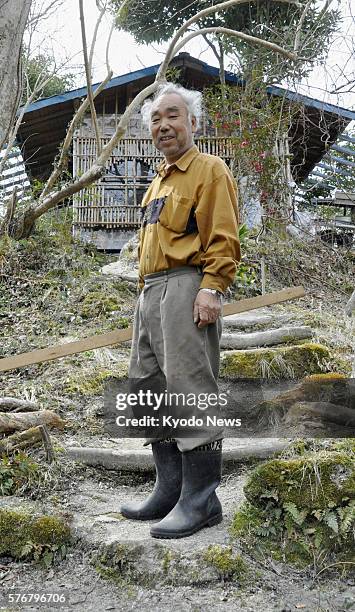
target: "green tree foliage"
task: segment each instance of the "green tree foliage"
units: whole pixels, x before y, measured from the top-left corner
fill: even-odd
[[[300,32],[300,45],[302,60],[297,67],[286,60],[282,59],[273,51],[268,51],[259,46],[252,46],[234,37],[222,37],[225,50],[233,56],[233,68],[239,71],[246,77],[256,65],[263,66],[264,78],[269,82],[292,76],[299,78],[308,74],[311,70],[315,61],[322,62],[326,56],[330,38],[337,29],[341,12],[337,9],[327,10],[327,6],[314,0],[307,13]],[[258,0],[253,2],[231,7],[226,11],[211,15],[199,21],[199,27],[208,27],[223,26],[276,43],[289,50],[293,50],[295,35],[303,9],[291,4]],[[122,14],[118,25],[132,34],[139,43],[163,42],[169,40],[177,29],[189,18],[207,6],[205,0],[173,0],[168,3],[163,0],[132,0]],[[111,0],[114,7],[118,8],[121,4],[120,0]],[[212,4],[219,4],[218,0],[212,0]],[[307,0],[301,0],[301,4],[305,5]]]
[[[33,101],[43,98],[49,97],[69,90],[74,87],[75,77],[74,73],[58,74],[56,70],[56,62],[54,57],[41,53],[34,57],[28,59],[25,53],[23,58],[24,82],[24,89],[22,103],[25,103],[30,94],[42,83],[43,83],[50,77],[50,79],[44,86],[40,86],[38,92]]]

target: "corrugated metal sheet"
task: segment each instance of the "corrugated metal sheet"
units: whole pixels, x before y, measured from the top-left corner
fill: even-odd
[[[17,189],[17,195],[20,200],[26,198],[26,192],[30,187],[30,183],[20,149],[16,146],[10,154],[7,160],[2,174],[0,177],[0,207],[10,197],[15,186]],[[4,157],[5,149],[0,152],[0,160]]]

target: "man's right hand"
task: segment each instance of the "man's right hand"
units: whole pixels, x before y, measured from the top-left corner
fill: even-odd
[[[193,309],[194,323],[197,323],[199,328],[202,328],[208,325],[216,322],[221,313],[222,309],[222,302],[219,296],[208,293],[203,291],[199,291],[195,300]]]

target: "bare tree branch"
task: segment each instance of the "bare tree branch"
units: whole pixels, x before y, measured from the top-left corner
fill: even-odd
[[[97,5],[100,11],[100,13],[95,25],[91,46],[89,57],[89,61],[90,75],[92,68],[94,51],[96,43],[98,31],[103,17],[106,9],[104,5],[104,7],[99,8],[98,2],[97,1]]]
[[[211,49],[219,63],[219,71],[221,86],[225,85],[225,80],[224,57],[224,50],[222,41],[218,37],[217,40],[218,40],[219,52],[217,50],[214,44],[208,38],[207,34],[202,34],[203,38]]]
[[[27,27],[31,27],[35,24],[37,26],[39,22],[47,19],[52,16],[57,9],[64,4],[64,0],[52,0],[46,7],[43,1],[39,9],[37,2],[34,2],[31,10],[27,24]]]
[[[211,33],[215,33],[225,34],[229,36],[235,36],[252,44],[257,44],[280,54],[293,61],[300,59],[296,54],[281,47],[275,43],[269,41],[227,28],[221,27],[213,27],[209,28],[204,28],[200,30],[192,32],[185,37],[173,50],[172,55],[175,56],[190,40],[199,35]]]
[[[109,52],[112,36],[115,29],[115,22],[113,21],[111,25],[106,47],[106,65],[107,73],[110,73],[111,71],[109,57]]]
[[[64,142],[61,148],[59,159],[48,180],[40,196],[39,201],[42,202],[44,198],[53,188],[59,178],[67,163],[69,149],[70,149],[75,129],[84,116],[90,105],[88,95],[76,112],[70,124],[66,134]],[[109,62],[109,51],[112,35],[116,24],[113,21],[112,23],[106,46],[106,60],[107,74],[105,78],[93,93],[93,99],[95,99],[111,79],[113,75]],[[93,53],[96,37],[94,36],[91,48]]]
[[[41,74],[38,75],[33,90],[27,99],[25,103],[20,109],[16,122],[9,135],[5,152],[0,162],[0,177],[3,171],[9,155],[15,143],[18,131],[23,120],[23,118],[27,110],[30,105],[38,95],[46,86],[68,62],[66,61],[58,67],[54,66],[51,74],[42,80],[41,78]]]
[[[87,85],[87,91],[92,119],[94,126],[97,144],[97,150],[100,155],[101,151],[101,136],[98,124],[92,89],[91,64],[88,54],[87,45],[84,13],[83,0],[79,0],[79,4],[81,28],[83,47],[83,51]],[[90,58],[92,59],[94,45],[91,46]],[[99,25],[103,16],[103,12],[101,12],[98,21]],[[95,43],[97,32],[97,28],[95,28],[94,37],[94,41]]]
[[[68,128],[61,150],[59,159],[48,180],[39,198],[39,202],[42,202],[47,194],[52,190],[63,171],[66,166],[68,154],[72,143],[72,139],[76,128],[84,116],[90,105],[88,98],[87,96],[76,112]],[[112,77],[112,71],[107,74],[105,78],[93,93],[94,100],[101,92]]]
[[[305,6],[296,29],[294,44],[294,53],[298,52],[300,45],[300,41],[303,24],[306,17],[308,11],[313,1],[314,0],[308,0],[308,1]]]

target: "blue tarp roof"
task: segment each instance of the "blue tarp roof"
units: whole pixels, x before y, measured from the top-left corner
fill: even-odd
[[[286,98],[289,100],[299,102],[309,107],[313,107],[319,110],[335,114],[350,120],[355,120],[355,112],[350,110],[303,95],[278,86],[270,86],[266,89],[270,94]],[[33,112],[46,107],[53,106],[72,100],[86,96],[87,90],[86,86],[60,94],[39,100],[31,104],[27,109],[26,114]],[[105,88],[107,90],[130,83],[145,77],[153,76],[158,72],[159,64],[115,77],[109,81]],[[215,78],[219,77],[219,69],[190,56],[190,59],[197,61],[205,73]],[[242,79],[230,72],[226,72],[226,81],[242,84]],[[98,83],[93,86],[94,90],[101,83]]]

